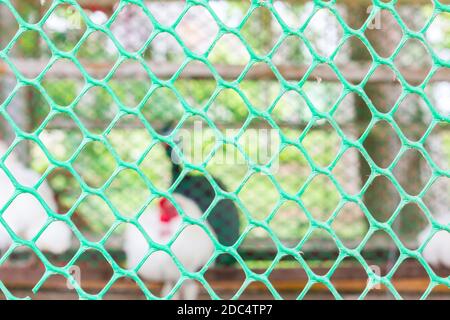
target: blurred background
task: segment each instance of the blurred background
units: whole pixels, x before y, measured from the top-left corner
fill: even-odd
[[[143,7],[120,1],[78,1],[72,5],[56,1],[0,1],[0,136],[11,151],[3,162],[14,156],[36,172],[52,187],[60,214],[70,216],[74,240],[70,250],[61,255],[44,254],[54,266],[78,265],[81,269],[81,288],[88,293],[101,298],[145,298],[141,288],[132,280],[117,276],[111,265],[112,259],[122,266],[125,256],[120,244],[123,234],[119,221],[137,214],[154,190],[167,191],[173,183],[173,165],[161,136],[178,142],[184,156],[182,167],[194,175],[205,175],[194,166],[198,165],[222,183],[239,214],[241,240],[236,246],[242,262],[217,263],[205,273],[205,278],[220,298],[273,298],[274,288],[282,298],[334,298],[395,298],[397,293],[405,298],[449,298],[449,286],[431,280],[449,278],[450,266],[425,264],[409,253],[423,245],[419,235],[430,226],[434,215],[450,214],[450,160],[450,15],[447,1],[395,1],[394,11],[371,5],[370,1],[337,1],[329,6],[302,0],[256,2],[244,1],[208,1],[208,9],[181,1],[143,1]],[[63,275],[48,276],[36,294],[31,291],[44,275],[46,263],[30,266],[25,262],[36,254],[32,249],[17,247],[0,261],[0,281],[14,296],[41,298],[77,298],[77,291],[68,289]],[[386,282],[372,290],[367,290],[368,272],[381,273]],[[249,271],[266,276],[273,288],[260,281],[246,282]],[[210,191],[212,185],[192,188],[199,194]],[[158,294],[159,283],[147,282],[149,290]],[[365,37],[349,36],[349,31],[362,29]],[[92,244],[100,244],[111,256],[106,256]],[[0,202],[0,212],[7,212],[8,204]],[[205,288],[199,298],[211,298]]]

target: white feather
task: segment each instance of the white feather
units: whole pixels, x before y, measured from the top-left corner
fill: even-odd
[[[175,241],[171,247],[173,253],[187,270],[194,272],[202,268],[212,255],[214,251],[213,243],[206,233],[199,226],[193,225],[185,228]],[[176,265],[170,255],[162,251],[157,251],[150,256],[138,271],[139,275],[148,280],[165,282],[165,290],[163,290],[163,295],[167,294],[172,287],[167,284],[172,284],[179,280],[180,273]],[[180,216],[167,223],[161,223],[159,219],[159,213],[157,208],[152,207],[142,217],[139,221],[145,231],[153,241],[162,244],[166,244],[176,232],[182,224],[182,220]],[[149,250],[149,244],[136,227],[130,225],[125,232],[124,244],[124,248],[127,258],[127,268],[134,268],[144,257]],[[191,200],[179,194],[175,194],[174,197],[176,201],[187,215],[193,218],[201,218],[202,212],[198,206]],[[184,298],[189,299],[196,299],[199,288],[189,285]]]
[[[33,239],[47,222],[48,216],[44,208],[38,200],[31,194],[25,193],[18,195],[7,207],[6,205],[10,200],[15,190],[13,185],[4,171],[0,169],[0,210],[4,210],[2,216],[5,221],[17,236],[27,240]],[[58,221],[50,224],[36,241],[36,245],[43,251],[48,251],[56,254],[60,254],[68,250],[71,245],[71,232],[69,227],[64,222]],[[7,159],[7,167],[17,181],[24,186],[33,187],[40,178],[38,174],[23,165],[11,154]],[[57,207],[53,192],[47,183],[43,182],[38,191],[41,197],[52,211],[56,213]],[[3,252],[12,244],[12,240],[5,228],[1,225],[0,230],[0,248]],[[0,141],[0,157],[5,154],[7,147]]]
[[[450,233],[444,230],[443,230],[436,233],[431,239],[425,247],[422,254],[424,258],[429,264],[433,266],[437,266],[441,265],[450,268]],[[436,221],[441,224],[445,225],[450,223],[450,214],[443,214],[436,217]],[[419,240],[422,244],[429,236],[431,231],[431,227],[429,227],[419,235]]]

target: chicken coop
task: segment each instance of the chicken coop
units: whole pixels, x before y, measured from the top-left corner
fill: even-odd
[[[446,0],[95,0],[0,0],[0,299],[176,299],[185,287],[185,299],[450,299],[450,2]]]

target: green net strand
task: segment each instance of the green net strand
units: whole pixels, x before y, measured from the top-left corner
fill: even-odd
[[[0,222],[12,238],[13,244],[0,260],[1,267],[17,247],[25,246],[31,249],[45,266],[45,273],[33,289],[35,294],[51,276],[60,275],[68,279],[81,299],[102,299],[120,278],[129,278],[137,284],[148,299],[160,299],[149,290],[136,272],[153,252],[163,251],[171,255],[182,275],[167,298],[171,299],[187,279],[197,280],[213,299],[221,299],[205,278],[205,274],[220,254],[225,253],[232,255],[245,273],[245,280],[232,298],[237,300],[253,282],[263,283],[276,300],[282,297],[268,278],[284,256],[292,256],[306,272],[309,280],[297,299],[303,299],[314,284],[323,284],[337,300],[344,298],[335,288],[330,278],[346,257],[353,257],[362,265],[370,282],[358,298],[364,299],[374,285],[382,284],[398,299],[403,298],[392,283],[392,277],[404,260],[414,258],[423,266],[430,278],[430,283],[422,298],[427,298],[435,286],[442,285],[450,287],[450,279],[438,276],[420,254],[434,234],[442,230],[450,232],[450,227],[437,222],[423,201],[423,197],[437,179],[450,177],[450,172],[439,167],[423,145],[437,123],[450,123],[450,119],[439,112],[425,93],[425,88],[435,73],[441,68],[450,68],[450,61],[439,58],[425,37],[425,33],[438,15],[450,11],[449,5],[433,0],[433,13],[420,31],[410,30],[398,13],[395,0],[388,2],[373,0],[371,13],[360,29],[352,29],[341,15],[336,1],[314,1],[314,9],[302,25],[295,29],[287,25],[275,8],[272,0],[252,1],[241,22],[234,28],[223,23],[208,0],[187,0],[184,8],[172,25],[166,26],[158,22],[142,0],[121,0],[107,22],[101,26],[93,22],[76,0],[53,0],[48,10],[37,23],[27,23],[9,0],[0,0],[12,14],[19,27],[14,37],[0,52],[0,60],[8,65],[17,83],[0,106],[0,115],[4,117],[15,133],[15,139],[7,153],[0,158],[0,167],[10,179],[16,190],[13,196],[0,211]],[[198,220],[188,216],[176,205],[185,222],[166,246],[155,243],[144,231],[138,220],[148,206],[155,198],[164,197],[173,200],[173,192],[186,174],[197,170],[209,180],[217,196],[203,217]],[[26,241],[16,236],[1,215],[21,193],[33,194],[48,213],[48,222],[32,240]],[[214,254],[199,272],[189,272],[171,251],[170,245],[174,243],[185,227],[190,225],[198,225],[208,234],[216,249]],[[134,270],[128,270],[119,265],[105,247],[108,239],[122,223],[131,223],[141,231],[151,248],[142,261]],[[141,120],[153,140],[136,162],[125,162],[106,138],[124,115],[133,115]],[[32,141],[42,149],[50,164],[35,187],[23,187],[6,167],[5,161],[17,145],[24,141]],[[106,191],[121,172],[126,169],[134,171],[144,182],[151,194],[134,218],[125,217],[107,197]],[[162,142],[172,146],[183,164],[183,173],[167,191],[159,190],[139,167],[153,147]],[[71,219],[79,204],[89,195],[98,196],[109,206],[116,220],[106,235],[98,242],[90,241],[81,233]],[[73,110],[92,87],[100,87],[107,91],[120,110],[101,135],[92,134]],[[74,176],[82,191],[81,196],[64,216],[53,212],[38,193],[37,189],[55,168],[64,169]],[[174,130],[167,136],[159,134],[142,114],[142,109],[155,90],[164,86],[173,91],[184,109],[184,113]],[[176,27],[194,5],[204,7],[217,24],[219,31],[205,53],[198,54],[190,50],[177,33]],[[124,7],[131,4],[139,6],[153,25],[153,32],[140,50],[128,52],[116,38],[110,28]],[[52,41],[42,27],[59,5],[71,5],[78,11],[86,27],[84,34],[71,51],[61,51]],[[36,31],[51,51],[51,60],[33,80],[22,75],[8,54],[25,31]],[[28,134],[18,126],[6,109],[22,86],[31,86],[39,91],[50,107],[50,113],[34,132]],[[130,59],[138,62],[151,80],[151,86],[142,101],[134,109],[124,105],[108,83],[122,64]],[[173,140],[186,121],[193,117],[199,117],[212,129],[217,139],[212,151],[202,164],[192,164]],[[243,156],[250,169],[235,192],[223,191],[205,167],[223,145],[233,145]],[[241,208],[248,223],[235,244],[229,247],[222,245],[204,222],[216,204],[223,199],[230,199]],[[53,265],[34,243],[52,221],[65,221],[81,245],[64,267]],[[64,161],[55,158],[38,137],[57,114],[67,115],[73,120],[83,136],[81,143],[70,158]],[[88,36],[99,30],[110,39],[118,50],[119,58],[105,77],[99,79],[89,74],[76,56]],[[99,188],[94,188],[85,182],[73,165],[85,146],[92,141],[101,142],[113,157],[117,164],[110,178]],[[83,87],[69,106],[57,105],[42,84],[47,73],[59,59],[67,59],[76,66],[84,80]],[[180,45],[186,57],[178,70],[167,81],[155,75],[143,56],[145,50],[162,31],[170,34]],[[249,116],[234,138],[226,137],[209,116],[208,111],[220,93],[225,88],[234,90],[247,105]],[[187,65],[194,61],[201,62],[210,70],[217,87],[203,109],[193,108],[174,84]],[[297,141],[287,137],[272,116],[272,112],[284,93],[294,90],[304,99],[313,117]],[[250,55],[250,60],[236,80],[230,81],[223,78],[207,57],[224,34],[232,34],[238,38]],[[255,219],[245,207],[238,194],[254,173],[265,173],[280,194],[277,204],[265,220]],[[265,63],[275,75],[282,89],[273,102],[266,110],[257,109],[241,90],[240,84],[256,63]],[[262,165],[254,161],[240,144],[239,140],[254,119],[265,121],[278,132],[281,143],[279,149],[268,163]],[[416,203],[432,223],[433,232],[417,250],[407,249],[394,230],[393,225],[403,206],[409,203]],[[283,203],[290,200],[296,202],[305,213],[311,224],[301,243],[292,248],[285,246],[271,228],[270,223]],[[98,294],[87,294],[69,271],[87,250],[95,250],[101,253],[113,270],[113,275]],[[284,191],[271,169],[284,148],[295,146],[306,159],[312,172],[300,190],[294,195]],[[431,126],[418,141],[412,141],[406,137],[393,117],[403,99],[413,92],[424,100],[432,115]],[[257,8],[266,8],[281,28],[281,37],[266,55],[258,55],[240,31]],[[312,57],[312,63],[299,81],[286,81],[272,60],[274,54],[288,36],[295,36],[305,44]],[[335,73],[343,88],[339,98],[328,112],[320,111],[304,92],[302,88],[316,67],[327,64]],[[326,120],[342,140],[337,157],[326,167],[318,165],[303,146],[302,142],[310,128],[318,120]],[[394,63],[395,58],[409,39],[417,39],[424,45],[432,59],[432,67],[426,79],[419,85],[410,85]],[[315,219],[300,198],[316,176],[325,175],[340,193],[340,203],[326,222]],[[327,9],[337,20],[344,33],[338,46],[329,57],[320,55],[304,32],[315,14],[322,9]],[[405,152],[411,149],[418,150],[432,170],[432,177],[417,196],[408,194],[393,174],[393,170]],[[366,28],[381,10],[390,11],[403,32],[401,42],[390,57],[384,58],[379,55],[365,35]],[[355,93],[363,99],[372,114],[371,122],[358,140],[349,139],[340,127],[333,115],[348,93]],[[389,113],[382,113],[375,106],[363,88],[380,65],[388,66],[394,73],[402,87],[401,95]],[[400,195],[401,201],[394,213],[385,223],[374,218],[363,202],[363,194],[379,175],[387,177]],[[363,144],[378,121],[386,121],[391,125],[401,142],[401,148],[394,160],[387,168],[380,167],[371,158]],[[361,207],[369,223],[369,231],[359,245],[352,249],[345,246],[331,225],[345,203],[355,203]],[[334,59],[350,37],[358,37],[371,55],[372,63],[367,74],[359,84],[350,83],[341,72]],[[251,270],[238,250],[253,228],[263,228],[275,244],[277,252],[273,261],[264,273],[258,274]],[[348,194],[332,173],[344,153],[351,148],[356,148],[369,164],[371,173],[361,191],[354,195]],[[300,249],[317,229],[325,230],[335,241],[339,254],[326,275],[316,275],[303,256]],[[392,238],[401,255],[385,276],[378,276],[360,253],[375,231],[383,230]],[[16,299],[0,279],[0,291],[9,299]]]

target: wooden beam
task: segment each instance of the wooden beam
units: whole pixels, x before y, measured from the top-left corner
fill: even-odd
[[[418,269],[416,264],[407,261],[397,272],[393,282],[400,294],[423,293],[429,282],[429,277],[423,269]],[[8,289],[28,289],[33,287],[44,273],[44,267],[2,266],[0,270],[3,282]],[[336,289],[342,294],[361,293],[367,285],[367,276],[361,267],[350,265],[338,268],[333,275],[331,280]],[[293,291],[300,292],[308,282],[307,274],[300,268],[280,268],[273,271],[270,277],[271,282],[277,290],[285,292]],[[81,286],[88,291],[100,291],[111,276],[111,267],[105,262],[97,262],[93,264],[89,262],[77,263],[83,272]],[[235,291],[242,283],[242,275],[240,270],[232,267],[213,268],[208,271],[205,277],[215,291]],[[50,276],[43,286],[42,290],[51,291],[62,290],[68,292],[66,283]],[[120,279],[114,286],[113,290],[127,291],[130,295],[136,290],[136,285],[130,279]],[[160,282],[146,282],[146,286],[153,291],[158,291],[162,287]],[[265,289],[263,284],[256,283],[248,288],[252,291],[257,292]],[[450,295],[450,288],[438,287],[432,292]],[[323,286],[318,286],[313,290],[320,292],[329,290]],[[448,274],[448,269],[442,268],[436,271],[440,274]],[[320,274],[326,273],[326,269],[315,268],[314,271]],[[385,293],[386,288],[374,291],[374,293]],[[266,270],[253,270],[257,273],[262,273]]]
[[[47,73],[45,78],[64,78],[79,79],[83,77],[79,69],[71,62],[62,61],[53,65]],[[47,61],[28,59],[10,59],[14,65],[23,76],[30,78],[39,73],[47,66]],[[193,79],[202,80],[215,79],[206,65],[198,63],[190,63],[179,76],[179,79]],[[356,83],[360,82],[366,75],[367,66],[359,63],[350,63],[338,66],[342,73],[348,75],[346,80]],[[287,81],[298,81],[308,72],[309,66],[287,65],[277,65],[278,70]],[[244,77],[248,80],[275,80],[276,76],[266,64],[254,65]],[[159,64],[148,61],[147,65],[158,78],[165,79],[172,77],[179,69],[179,65],[169,64]],[[138,64],[130,64],[125,68],[120,68],[116,71],[115,79],[126,78],[144,78],[149,76],[145,70]],[[399,69],[404,78],[411,83],[419,83],[430,73],[428,69],[409,67]],[[327,82],[340,82],[335,73],[326,65],[320,65],[314,69],[309,78]],[[239,77],[243,73],[244,66],[232,65],[215,65],[215,69],[224,79],[232,81]],[[109,64],[80,61],[88,73],[93,77],[98,78],[107,73],[112,68]],[[392,72],[381,68],[369,79],[369,83],[393,83],[399,80],[392,77]],[[435,74],[431,81],[435,82],[444,81],[450,81],[450,68],[442,68],[440,72]],[[0,60],[0,74],[14,74],[5,61]]]
[[[372,4],[372,0],[340,0],[340,4],[342,3],[350,6],[357,5],[366,4],[368,5]],[[402,0],[401,5],[431,5],[431,0]],[[95,4],[98,6],[102,6],[107,7],[114,6],[119,0],[95,0]],[[90,6],[94,0],[79,0],[77,1],[82,7],[86,6]],[[312,1],[310,0],[284,0],[287,2],[298,4],[307,3]],[[154,2],[183,2],[178,0],[160,0]],[[230,0],[236,2],[241,0]]]

